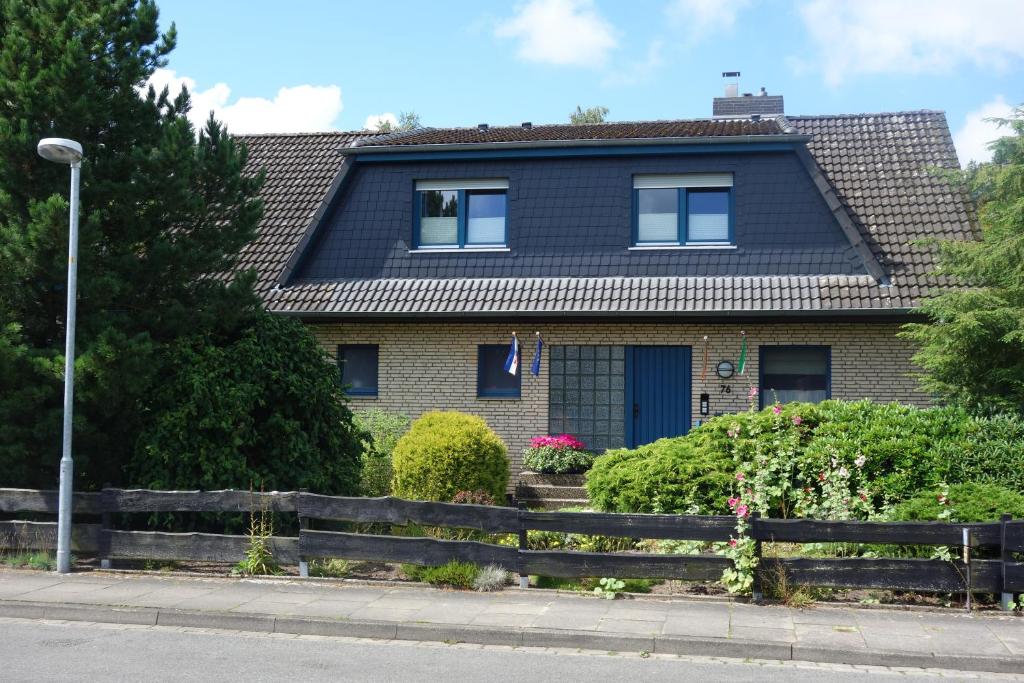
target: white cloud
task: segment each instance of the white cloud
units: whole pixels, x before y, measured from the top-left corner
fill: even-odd
[[[510,38],[519,40],[517,56],[526,61],[564,66],[601,67],[606,63],[610,53],[618,45],[613,26],[596,11],[592,0],[531,0],[526,4],[518,6],[513,16],[498,23],[494,34],[500,38]]]
[[[172,98],[184,86],[188,88],[192,103],[189,119],[198,128],[203,126],[211,110],[218,119],[227,125],[230,132],[238,134],[271,132],[278,133],[331,130],[336,128],[335,122],[343,108],[340,88],[334,85],[328,86],[303,85],[280,88],[272,100],[259,97],[240,97],[230,102],[231,89],[226,83],[218,83],[205,90],[199,90],[194,79],[179,75],[172,69],[157,69],[148,81],[159,91],[165,86],[169,87]]]
[[[391,112],[385,112],[378,115],[370,115],[365,119],[362,130],[378,131],[382,123],[388,123],[393,129],[397,128],[399,122],[397,116]]]
[[[1024,3],[1020,0],[930,0],[926,3],[918,0],[813,0],[801,6],[799,12],[819,53],[814,59],[797,59],[796,63],[817,64],[829,85],[838,86],[848,77],[861,74],[894,73],[945,73],[962,63],[1001,69],[1024,57],[1024,41],[1020,37],[1020,27],[1024,25]]]
[[[965,116],[964,124],[959,128],[954,136],[954,141],[961,164],[965,166],[971,161],[980,162],[990,161],[993,153],[987,147],[990,142],[1003,136],[1011,134],[1010,130],[986,119],[991,118],[1009,118],[1013,109],[1000,94],[993,99]]]
[[[602,85],[609,86],[623,86],[634,85],[650,81],[663,63],[663,50],[664,44],[662,40],[658,39],[651,42],[644,58],[626,65],[622,68],[612,70],[602,79]]]
[[[716,33],[731,30],[735,24],[738,13],[751,4],[751,0],[672,0],[665,10],[674,24],[685,28],[693,42],[707,38]]]

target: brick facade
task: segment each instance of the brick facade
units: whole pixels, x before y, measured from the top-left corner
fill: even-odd
[[[376,398],[352,397],[353,409],[377,407],[415,417],[428,410],[459,410],[483,417],[508,445],[514,473],[520,468],[521,452],[531,437],[548,432],[548,368],[550,346],[563,344],[690,345],[693,351],[692,417],[699,418],[699,396],[704,392],[711,394],[711,414],[746,410],[748,389],[758,383],[758,345],[776,344],[830,345],[832,398],[885,400],[926,406],[930,398],[918,390],[910,374],[912,347],[896,337],[899,324],[831,323],[769,324],[644,324],[602,323],[511,325],[507,323],[364,323],[310,324],[311,330],[333,358],[338,344],[379,344],[379,393]],[[522,390],[520,399],[477,399],[477,345],[481,344],[506,344],[514,328],[522,340]],[[714,366],[721,360],[736,361],[740,351],[740,330],[746,330],[749,350],[746,373],[724,381],[715,375]],[[541,374],[536,378],[529,374],[534,330],[540,330],[547,344]],[[706,381],[701,382],[703,336],[709,336],[709,369]]]

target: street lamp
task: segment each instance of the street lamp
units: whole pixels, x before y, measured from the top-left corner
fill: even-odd
[[[39,141],[37,151],[43,158],[56,163],[70,164],[71,170],[70,213],[67,301],[62,456],[60,464],[57,558],[57,573],[70,573],[71,522],[73,464],[72,455],[72,422],[74,379],[74,360],[76,312],[78,228],[80,166],[83,153],[82,146],[76,141],[60,138],[47,138]]]

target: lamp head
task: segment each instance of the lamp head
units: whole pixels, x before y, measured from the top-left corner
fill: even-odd
[[[56,163],[75,164],[81,161],[83,154],[83,150],[81,144],[73,140],[61,138],[46,138],[39,141],[37,148],[39,155],[45,159]]]

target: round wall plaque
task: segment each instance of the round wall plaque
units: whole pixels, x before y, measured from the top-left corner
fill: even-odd
[[[723,361],[719,362],[716,368],[716,372],[719,377],[723,379],[727,379],[733,376],[734,372],[734,366],[732,362],[724,359]]]

